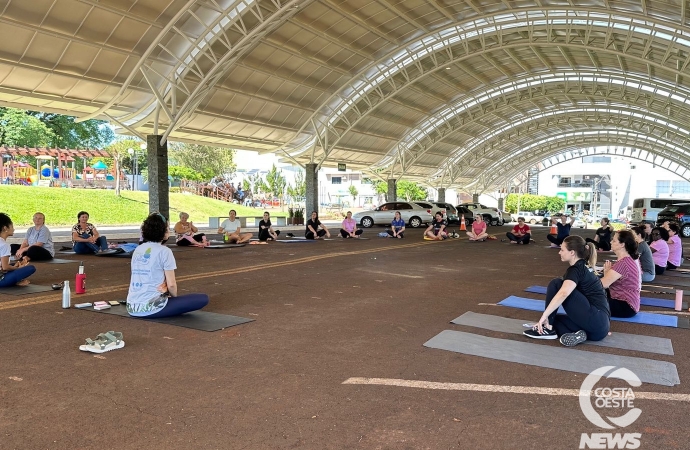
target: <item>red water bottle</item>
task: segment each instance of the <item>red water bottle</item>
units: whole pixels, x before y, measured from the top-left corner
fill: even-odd
[[[86,277],[84,271],[83,261],[81,261],[76,277],[75,286],[75,290],[76,294],[81,294],[85,293],[86,289],[85,283]]]

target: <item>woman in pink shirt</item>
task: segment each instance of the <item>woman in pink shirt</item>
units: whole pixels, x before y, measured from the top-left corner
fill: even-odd
[[[670,237],[667,241],[669,252],[667,263],[667,270],[675,270],[682,264],[682,243],[680,238],[678,235],[680,228],[677,223],[668,223],[668,227],[667,229]]]
[[[348,211],[345,218],[342,223],[342,227],[340,230],[341,237],[346,238],[359,238],[363,231],[357,228],[356,220],[352,219],[352,215],[351,211]]]
[[[669,233],[665,228],[659,227],[652,228],[651,237],[652,241],[650,245],[649,244],[655,266],[655,275],[662,275],[666,269],[669,256],[669,247],[667,242],[669,238]]]
[[[610,260],[604,263],[604,276],[601,281],[607,293],[608,301],[612,317],[630,318],[636,315],[640,308],[641,272],[637,250],[637,243],[632,232],[627,230],[622,230],[615,233],[611,241],[611,248],[616,256],[617,260],[613,265]]]
[[[481,219],[481,216],[479,216],[479,219],[475,219],[470,230],[466,233],[469,237],[469,241],[485,241],[489,235],[486,232],[487,226],[485,221]]]

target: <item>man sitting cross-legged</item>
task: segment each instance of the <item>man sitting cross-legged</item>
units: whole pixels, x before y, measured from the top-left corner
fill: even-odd
[[[229,210],[229,218],[224,220],[219,227],[218,232],[224,235],[226,243],[236,243],[240,244],[249,242],[252,236],[252,233],[241,233],[240,221],[236,217],[236,210]]]

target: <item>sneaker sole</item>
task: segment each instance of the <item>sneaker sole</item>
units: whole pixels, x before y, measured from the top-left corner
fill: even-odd
[[[79,350],[86,352],[97,353],[99,354],[122,348],[125,346],[125,342],[121,340],[119,344],[113,343],[107,346],[103,349],[100,348],[100,346],[90,345],[80,345]]]
[[[564,346],[568,347],[572,347],[585,342],[587,340],[585,332],[580,331],[573,333],[568,333],[561,336],[560,341]]]
[[[524,336],[534,339],[545,340],[553,340],[558,339],[558,336],[556,335],[544,335],[536,336],[528,334],[525,334],[523,333]]]

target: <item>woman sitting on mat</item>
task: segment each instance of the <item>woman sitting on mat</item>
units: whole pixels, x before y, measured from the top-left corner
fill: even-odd
[[[263,212],[263,219],[259,223],[259,231],[258,235],[259,241],[264,242],[268,240],[277,240],[281,230],[273,230],[269,212]]]
[[[395,211],[394,219],[391,223],[391,229],[386,231],[388,237],[395,238],[403,238],[405,229],[405,221],[401,218],[401,214],[399,211]]]
[[[610,320],[610,312],[606,293],[599,277],[589,269],[596,264],[596,249],[592,243],[586,243],[581,236],[567,236],[561,245],[559,253],[561,260],[570,264],[563,277],[554,279],[548,285],[546,297],[546,308],[540,319],[532,329],[522,332],[528,337],[536,339],[557,339],[560,335],[560,342],[566,346],[574,346],[589,340],[596,341],[604,339],[609,332]],[[556,315],[560,306],[565,310],[566,315]]]
[[[28,277],[35,273],[36,269],[33,265],[29,265],[25,258],[14,265],[10,265],[11,247],[6,241],[7,238],[13,235],[14,231],[13,223],[10,217],[4,213],[0,213],[0,287],[23,286],[30,284]]]
[[[159,318],[173,316],[200,309],[206,306],[209,301],[208,295],[201,293],[195,293],[179,296],[175,276],[176,262],[171,249],[160,243],[169,237],[169,223],[160,213],[152,213],[143,223],[141,229],[144,242],[133,251],[131,266],[131,280],[127,300],[127,310],[130,315],[137,317]]]
[[[470,231],[466,232],[469,238],[469,241],[484,241],[488,238],[486,221],[482,220],[475,220],[472,224]]]
[[[318,218],[318,214],[316,211],[312,211],[311,218],[307,221],[306,226],[305,235],[306,239],[322,239],[325,235],[329,238],[331,237],[330,233],[326,226],[320,222]]]
[[[20,244],[11,244],[11,251],[18,261],[25,257],[27,262],[32,261],[45,261],[53,259],[54,255],[54,248],[51,231],[45,225],[45,215],[40,212],[36,212],[33,216],[34,227],[28,228],[24,241]]]
[[[447,225],[447,221],[443,219],[443,215],[440,211],[436,212],[434,218],[425,231],[424,237],[428,239],[435,240],[443,240],[447,238],[447,233],[445,230]]]
[[[204,247],[209,245],[209,244],[204,233],[199,233],[197,227],[192,222],[188,221],[189,215],[185,212],[180,212],[179,215],[180,220],[174,225],[174,230],[176,234],[176,245],[181,246],[189,246]]]
[[[351,211],[346,212],[346,218],[342,222],[342,228],[340,229],[340,233],[343,238],[359,238],[363,231],[363,230],[357,228],[357,223],[352,217]]]
[[[667,270],[675,270],[682,264],[682,243],[678,233],[680,232],[680,228],[678,224],[674,222],[668,223],[668,228],[667,228],[669,236],[667,243],[669,247],[669,254],[667,262]]]
[[[224,240],[228,243],[235,243],[240,244],[249,242],[252,236],[252,233],[241,233],[241,224],[240,220],[236,218],[236,210],[229,210],[229,218],[224,220],[217,231],[222,234],[225,239]]]
[[[507,232],[506,235],[510,241],[511,244],[522,244],[527,245],[530,243],[531,237],[530,229],[529,225],[525,224],[525,218],[520,216],[518,219],[518,224],[514,226],[512,232]]]
[[[641,268],[641,278],[643,282],[649,282],[655,280],[655,266],[652,253],[646,241],[647,237],[645,230],[643,226],[636,226],[631,228],[633,235],[638,246],[639,260]]]
[[[666,269],[669,253],[669,247],[667,243],[669,236],[668,232],[666,229],[659,227],[653,227],[651,234],[652,241],[650,245],[655,266],[655,275],[662,275]]]
[[[611,251],[611,237],[613,232],[616,232],[611,225],[608,218],[601,218],[601,227],[597,229],[594,239],[586,238],[586,242],[590,242],[594,244],[597,249],[603,251]]]
[[[104,251],[108,249],[107,241],[105,236],[101,236],[95,226],[88,222],[89,218],[89,214],[83,210],[78,213],[78,223],[72,227],[72,233],[73,249],[76,254],[95,254],[100,251]]]
[[[570,217],[570,221],[568,221],[568,217],[564,213],[560,218],[560,222],[556,222],[559,220],[556,217],[552,218],[552,225],[557,225],[557,235],[555,236],[548,234],[547,238],[551,243],[551,248],[559,248],[566,237],[570,236],[570,231],[575,217]]]
[[[604,265],[604,275],[601,281],[606,290],[611,317],[629,318],[635,316],[640,308],[641,273],[638,261],[640,255],[637,250],[638,246],[633,233],[627,230],[622,230],[615,233],[611,242],[611,246],[617,258],[617,262],[606,261]]]

